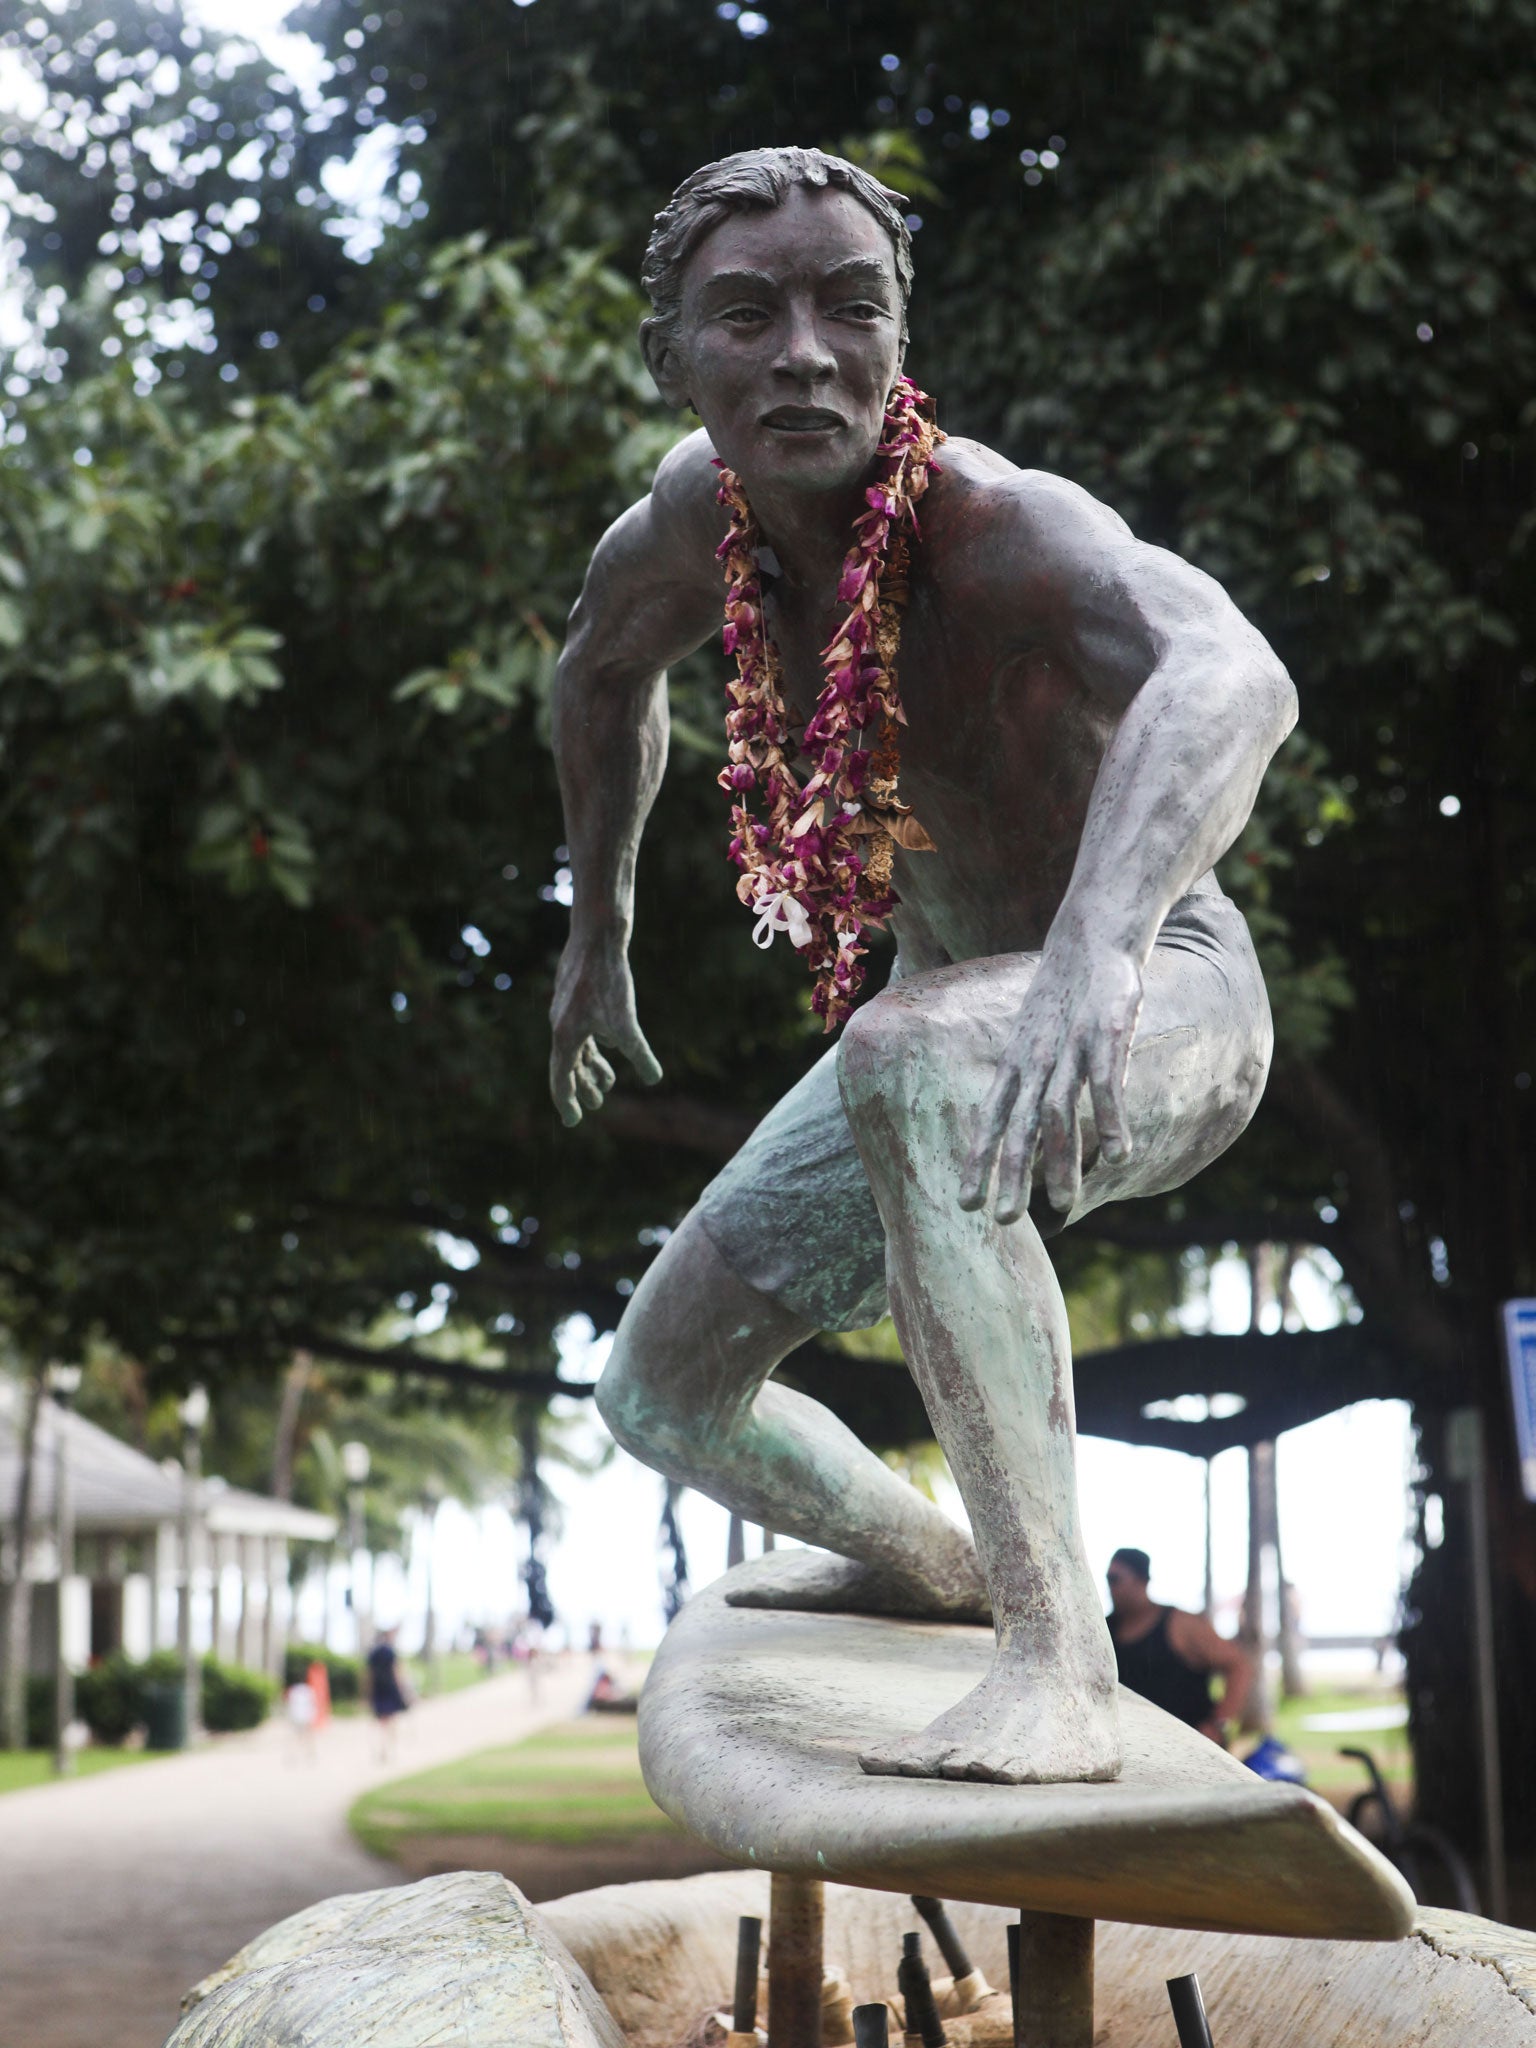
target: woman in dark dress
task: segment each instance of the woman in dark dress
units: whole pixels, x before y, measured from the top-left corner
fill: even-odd
[[[407,1710],[410,1703],[394,1644],[397,1631],[392,1628],[380,1631],[367,1660],[369,1704],[378,1728],[381,1760],[387,1761],[393,1754],[395,1723],[398,1716]]]

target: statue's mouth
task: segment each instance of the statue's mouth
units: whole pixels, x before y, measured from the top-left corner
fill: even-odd
[[[845,424],[841,417],[834,412],[824,408],[785,405],[776,408],[763,416],[761,424],[775,431],[787,433],[814,434],[840,430]]]

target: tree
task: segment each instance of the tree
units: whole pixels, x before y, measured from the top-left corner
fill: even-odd
[[[493,879],[510,864],[557,892],[557,818],[539,730],[538,624],[552,640],[587,544],[657,445],[626,333],[635,305],[605,269],[572,283],[571,250],[603,248],[629,277],[656,204],[701,159],[763,139],[832,142],[923,174],[913,361],[949,426],[1075,477],[1224,580],[1298,674],[1305,716],[1223,878],[1254,920],[1276,1004],[1280,1048],[1268,1102],[1245,1142],[1190,1190],[1059,1241],[1068,1282],[1099,1268],[1104,1244],[1175,1257],[1188,1244],[1323,1243],[1334,1255],[1421,1420],[1426,1496],[1439,1489],[1442,1414],[1470,1397],[1493,1417],[1511,1822],[1536,1810],[1529,1654],[1536,1532],[1514,1484],[1492,1337],[1494,1302],[1528,1286],[1532,823],[1514,795],[1529,774],[1531,353],[1532,0],[1480,0],[1457,16],[1419,0],[1375,8],[1084,4],[1028,24],[992,0],[961,10],[775,0],[766,34],[698,0],[492,11],[449,0],[369,16],[320,0],[302,18],[338,64],[307,163],[382,122],[400,130],[392,200],[408,212],[346,286],[363,310],[429,293],[367,344],[341,346],[302,405],[280,394],[239,415],[206,380],[153,438],[120,376],[91,400],[118,428],[86,431],[70,394],[48,424],[29,409],[26,465],[52,449],[46,503],[99,512],[100,466],[74,471],[70,449],[118,439],[113,548],[196,561],[199,600],[152,578],[163,631],[216,591],[228,629],[284,636],[223,651],[283,677],[194,729],[202,684],[158,727],[137,707],[117,728],[154,771],[146,899],[105,888],[101,985],[45,975],[34,941],[4,999],[22,1143],[12,1196],[35,1160],[49,1236],[16,1215],[12,1274],[59,1268],[17,1299],[64,1300],[63,1247],[91,1243],[90,1143],[67,1125],[66,1071],[115,1098],[153,1082],[114,1186],[146,1162],[138,1260],[85,1294],[80,1313],[118,1313],[178,1371],[210,1332],[228,1346],[249,1310],[274,1365],[315,1323],[364,1341],[392,1270],[401,1293],[449,1285],[465,1318],[515,1312],[533,1335],[576,1307],[608,1320],[640,1256],[634,1232],[668,1222],[796,1061],[805,1025],[791,968],[748,956],[717,870],[718,796],[686,744],[642,868],[641,995],[683,1105],[631,1097],[558,1144],[540,1105],[543,998],[559,907],[507,900]],[[1421,1793],[1430,1812],[1462,1826],[1475,1747],[1458,1686],[1464,1520],[1422,1565],[1411,1649]],[[89,796],[121,776],[31,785],[11,878],[84,918],[98,884],[57,878],[96,843]],[[264,210],[258,247],[205,282],[219,334],[260,334],[259,248],[319,224],[276,172],[251,184]],[[524,410],[548,391],[519,335],[524,300],[543,310],[570,412],[527,454]],[[496,833],[465,760],[507,767],[533,855]],[[423,276],[441,236],[485,231],[465,295]],[[57,541],[54,609],[75,645],[83,555]],[[507,959],[519,998],[484,1032],[484,974]],[[82,302],[113,287],[81,234],[68,286]],[[487,286],[495,237],[521,241],[519,294]],[[465,575],[460,534],[506,536],[487,576]],[[425,1230],[456,1232],[481,1264],[447,1276]],[[493,425],[477,437],[439,387],[465,378]],[[493,944],[477,990],[458,993],[470,926]],[[146,514],[127,486],[146,462],[176,521]],[[55,775],[35,707],[12,756]],[[503,346],[521,363],[505,403],[477,376]],[[128,646],[129,626],[89,614],[81,645]],[[594,369],[558,323],[587,319],[608,355]],[[531,664],[508,704],[482,694],[509,660]],[[50,717],[82,700],[59,650],[52,696]],[[240,345],[242,378],[260,385],[281,354]],[[228,766],[228,737],[263,777],[253,800]],[[682,730],[704,725],[695,678],[681,679]],[[103,584],[134,619],[145,575]],[[185,1221],[196,1276],[160,1252]],[[263,804],[302,827],[279,852]],[[516,1082],[492,1062],[504,1028],[517,1051]],[[532,1210],[540,1250],[503,1239]],[[519,451],[515,474],[494,466],[503,431]],[[230,1155],[210,1180],[210,1130]]]

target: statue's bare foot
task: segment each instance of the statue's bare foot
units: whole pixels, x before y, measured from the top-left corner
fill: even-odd
[[[754,1561],[750,1581],[726,1593],[726,1601],[733,1606],[801,1611],[875,1614],[907,1619],[991,1625],[992,1610],[978,1562],[963,1560],[947,1581],[937,1573],[920,1575],[802,1550],[786,1551],[760,1563]]]
[[[969,1694],[918,1733],[876,1744],[859,1757],[866,1774],[950,1778],[1009,1784],[1105,1781],[1118,1777],[1122,1759],[1113,1686],[1086,1686],[1020,1652],[999,1652],[987,1676]]]

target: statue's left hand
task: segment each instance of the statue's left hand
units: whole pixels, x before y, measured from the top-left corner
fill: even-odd
[[[1044,953],[981,1111],[962,1183],[960,1206],[971,1211],[985,1207],[995,1165],[997,1171],[996,1218],[1004,1224],[1017,1220],[1028,1208],[1038,1155],[1048,1199],[1060,1216],[1071,1212],[1080,1194],[1083,1160],[1080,1102],[1084,1084],[1088,1085],[1099,1150],[1110,1161],[1125,1159],[1133,1148],[1124,1095],[1128,1058],[1143,999],[1142,973],[1135,959],[1120,949],[1078,941]]]

